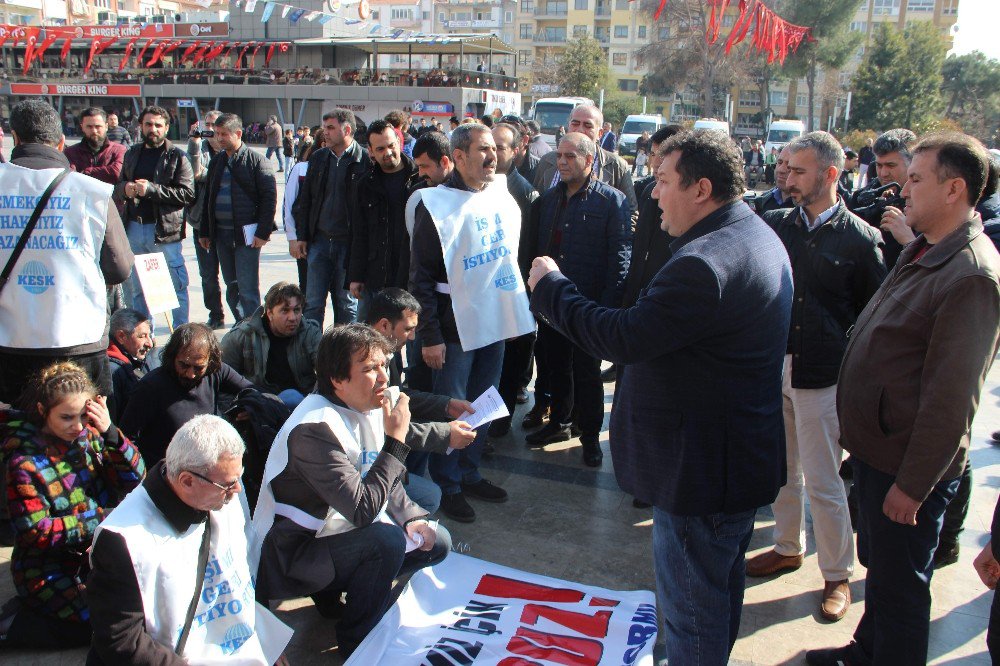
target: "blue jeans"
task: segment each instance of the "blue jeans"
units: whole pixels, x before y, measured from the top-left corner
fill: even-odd
[[[237,322],[253,314],[261,304],[259,284],[259,266],[260,248],[246,247],[242,228],[232,229],[216,228],[212,246],[216,250],[224,282],[227,284],[227,299],[233,307],[229,287],[234,282],[236,286],[236,299],[238,303],[238,312],[234,312]]]
[[[204,304],[209,313],[209,322],[221,322],[225,319],[222,303],[222,294],[219,282],[220,265],[216,247],[214,244],[206,251],[195,238],[194,245],[202,286]],[[226,300],[235,320],[239,320],[238,313],[239,309],[238,290],[235,280],[231,283],[226,282]]]
[[[745,554],[753,531],[755,510],[729,514],[720,513],[703,516],[678,516],[654,507],[653,551],[658,598],[664,617],[667,656],[670,664],[725,666],[739,630],[745,583]]]
[[[317,234],[308,245],[308,262],[306,304],[304,316],[323,326],[327,294],[329,294],[333,305],[335,325],[357,322],[358,303],[345,287],[346,275],[346,261],[349,245],[347,241],[335,241]]]
[[[276,155],[278,159],[278,167],[280,171],[282,168],[282,159],[283,161],[282,149],[279,147],[267,147],[266,152],[265,159],[270,160],[272,155]]]
[[[434,393],[462,400],[475,400],[490,386],[498,387],[503,362],[504,340],[469,352],[463,351],[460,343],[446,343],[445,362],[442,369],[432,371]],[[431,455],[429,465],[431,477],[441,488],[444,495],[461,493],[461,483],[474,484],[483,479],[478,468],[488,429],[488,424],[478,428],[476,440],[467,448],[453,451],[450,455],[436,453]]]
[[[433,482],[424,476],[412,472],[407,475],[407,481],[403,486],[409,498],[423,509],[429,514],[433,514],[438,510],[441,501],[442,493],[439,487]]]
[[[865,609],[854,635],[856,663],[864,664],[924,665],[927,660],[931,598],[929,587],[934,568],[933,559],[946,508],[958,490],[959,478],[940,481],[917,512],[915,526],[903,525],[890,520],[881,510],[890,487],[895,483],[895,476],[879,471],[854,457],[854,481],[858,490],[858,561],[867,568],[865,583]]]
[[[172,323],[174,327],[187,323],[189,315],[189,304],[187,288],[189,281],[183,257],[181,241],[166,243],[155,243],[155,224],[140,224],[134,221],[128,221],[126,228],[126,233],[134,255],[162,252],[166,261],[179,305],[171,313]],[[126,301],[130,303],[132,308],[151,318],[137,275],[133,269],[132,276],[122,285]]]

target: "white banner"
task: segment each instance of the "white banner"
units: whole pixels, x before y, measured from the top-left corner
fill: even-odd
[[[346,662],[345,666],[446,664],[450,665],[543,666],[572,664],[582,666],[653,666],[652,651],[657,631],[654,595],[649,591],[619,592],[540,576],[450,552],[442,564],[416,573],[399,599]]]

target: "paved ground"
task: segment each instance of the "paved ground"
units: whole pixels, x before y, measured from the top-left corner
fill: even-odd
[[[606,459],[598,471],[583,466],[577,439],[536,451],[525,449],[519,426],[510,435],[495,442],[497,454],[483,462],[487,477],[509,490],[510,502],[501,505],[475,504],[479,519],[469,526],[445,520],[458,550],[470,555],[528,571],[616,589],[654,589],[650,549],[651,511],[633,509],[630,498],[620,491],[615,480],[605,432],[601,437]],[[989,433],[1000,428],[1000,365],[990,374],[973,431],[974,492],[959,563],[942,570],[934,577],[930,651],[930,664],[989,665],[984,642],[992,593],[983,587],[970,564],[986,540],[1000,481],[1000,449],[988,443]],[[805,565],[796,572],[775,579],[749,580],[739,640],[733,653],[733,664],[803,664],[804,649],[847,643],[863,609],[863,569],[859,566],[851,585],[855,603],[843,621],[832,625],[820,619],[818,608],[821,583],[811,536]],[[282,604],[279,615],[297,630],[288,655],[292,664],[328,664],[336,649],[332,629],[304,600]],[[276,233],[262,255],[261,283],[264,288],[281,279],[295,280],[296,273],[282,232]],[[84,663],[85,650],[60,653],[5,653],[2,663],[17,666]],[[770,548],[773,519],[768,508],[758,513],[750,555]],[[0,601],[14,594],[7,564],[11,549],[0,549]],[[199,284],[191,285],[192,321],[206,321]],[[198,274],[190,239],[185,246],[188,269],[196,283]],[[606,385],[605,410],[609,410],[613,385]],[[518,422],[530,404],[519,407],[514,422]],[[167,332],[161,323],[157,333]]]

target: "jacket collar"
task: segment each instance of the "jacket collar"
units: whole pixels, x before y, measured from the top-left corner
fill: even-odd
[[[157,462],[143,481],[143,485],[153,502],[174,529],[180,533],[186,532],[193,525],[204,522],[208,517],[208,512],[195,509],[183,502],[170,485],[166,477],[165,461],[161,460]]]
[[[937,268],[950,260],[954,255],[967,246],[978,236],[984,232],[984,227],[979,213],[974,213],[972,217],[930,249],[915,263],[920,266],[927,268]],[[910,242],[902,251],[897,263],[903,265],[911,263],[912,259],[926,242],[923,236],[918,237],[923,242]]]
[[[381,167],[374,163],[369,166],[367,173],[362,180],[375,183],[381,186],[386,174],[382,171]],[[415,163],[405,154],[401,154],[402,170],[405,174],[407,182],[416,170]]]
[[[61,151],[54,147],[42,144],[28,143],[23,143],[14,147],[11,156],[11,163],[27,168],[33,169],[56,168],[70,168],[70,162]]]
[[[836,209],[828,220],[816,228],[817,230],[822,227],[827,226],[838,232],[844,232],[847,227],[847,221],[850,214],[842,198],[838,197],[838,201],[836,205]],[[800,226],[802,217],[801,206],[796,206],[788,211],[779,224],[783,226],[793,226],[798,228]]]
[[[673,254],[677,253],[687,244],[698,238],[753,215],[753,211],[741,200],[737,199],[720,207],[699,221],[681,236],[673,240],[670,244],[670,249]]]

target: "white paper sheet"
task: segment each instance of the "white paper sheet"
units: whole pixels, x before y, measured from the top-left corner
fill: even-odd
[[[253,247],[253,241],[257,227],[257,223],[247,224],[242,227],[246,247]]]

